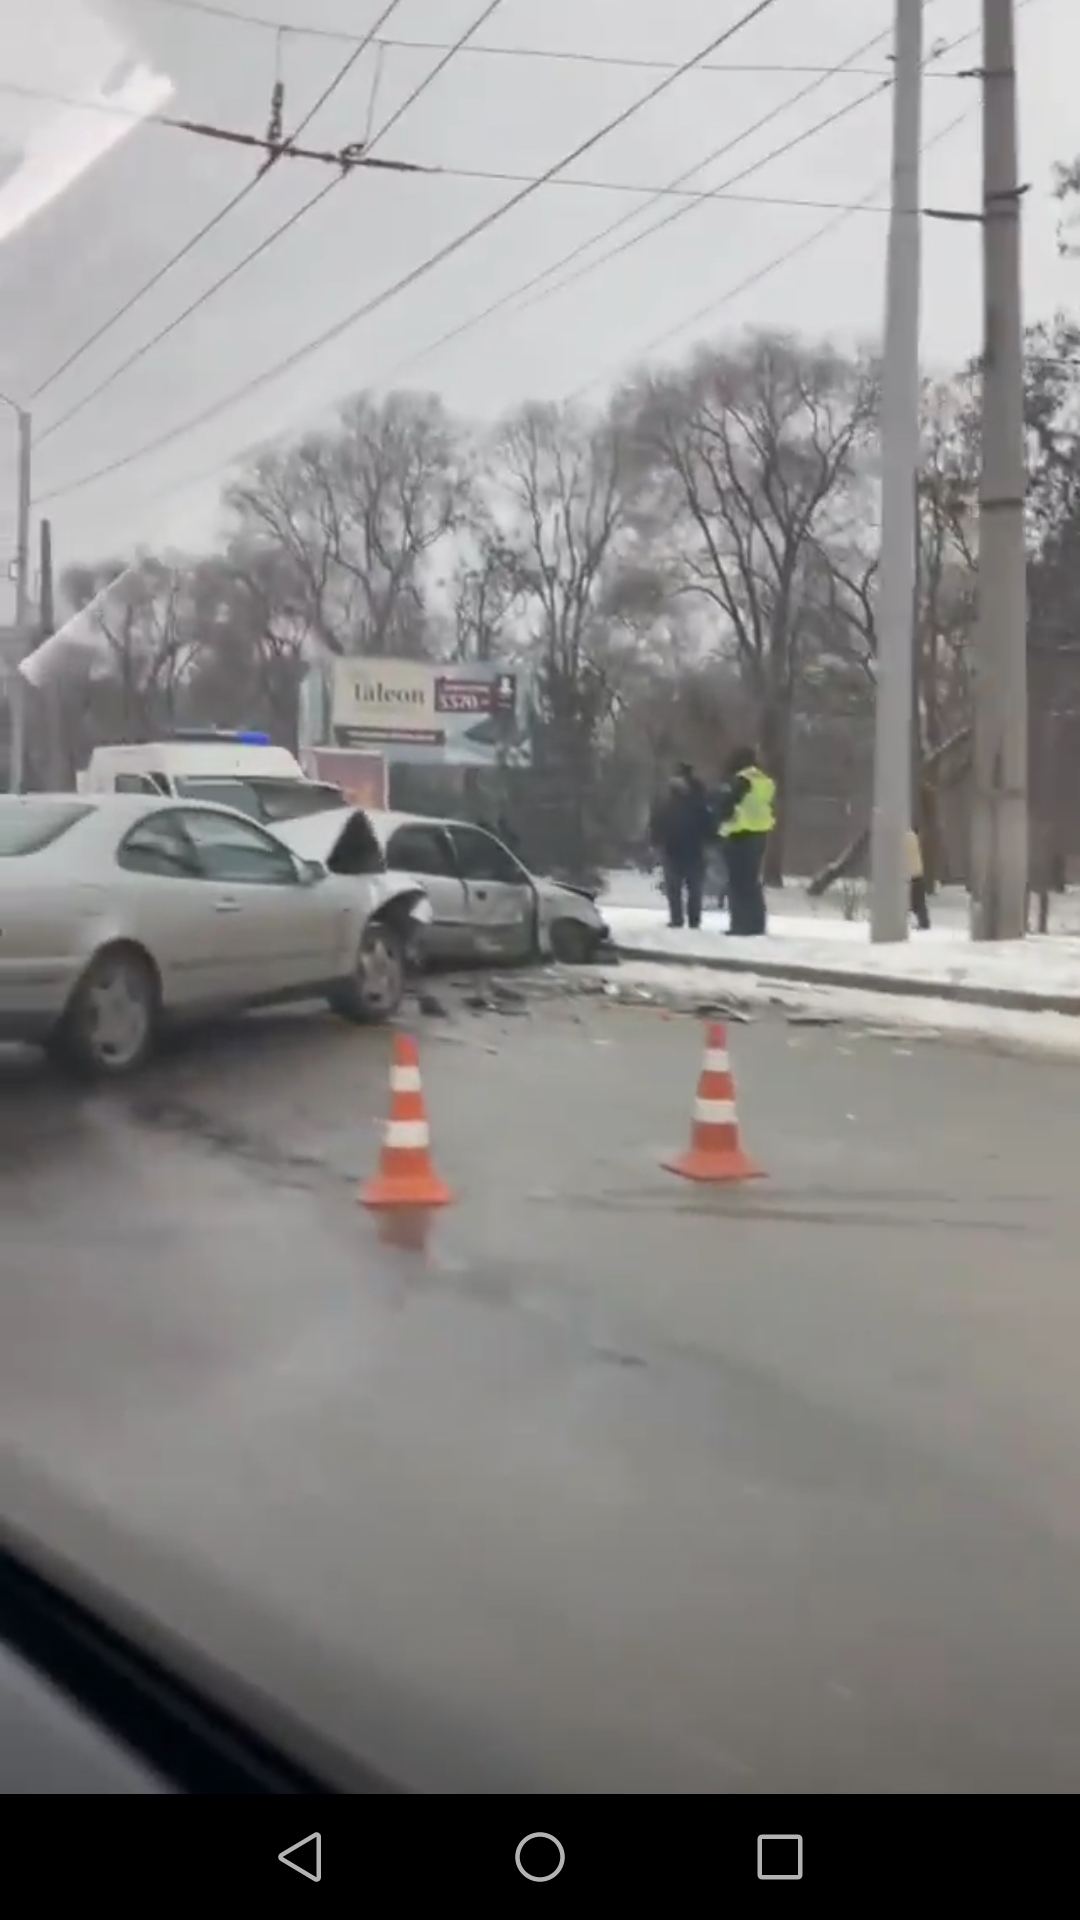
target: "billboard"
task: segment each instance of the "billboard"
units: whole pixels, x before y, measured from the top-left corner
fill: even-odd
[[[392,659],[336,658],[332,664],[331,727],[333,741],[340,746],[377,749],[395,764],[489,767],[525,764],[529,751],[522,676],[500,663],[422,662]]]

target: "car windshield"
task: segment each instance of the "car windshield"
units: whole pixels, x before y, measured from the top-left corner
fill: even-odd
[[[60,838],[92,810],[85,805],[74,802],[46,800],[25,800],[14,803],[0,803],[0,858],[16,858],[40,851]]]

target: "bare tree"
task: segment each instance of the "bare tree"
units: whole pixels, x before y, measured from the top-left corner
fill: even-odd
[[[436,550],[460,530],[469,503],[470,471],[460,438],[437,397],[403,393],[380,402],[362,393],[343,406],[336,427],[260,457],[248,478],[238,481],[227,493],[238,536],[250,547],[267,541],[288,557],[312,632],[332,652],[417,655],[425,651],[426,571]]]
[[[971,395],[963,383],[926,382],[923,391],[920,471],[917,478],[916,635],[916,711],[920,724],[920,747],[931,752],[970,715],[968,645],[975,617],[976,542],[978,518],[978,459],[971,432]],[[873,681],[877,647],[876,594],[879,555],[876,486],[842,542],[834,537],[818,544],[818,552],[833,581],[831,609],[839,629],[847,628],[855,655]]]
[[[676,539],[683,590],[707,598],[718,617],[718,651],[732,650],[757,709],[761,747],[784,793],[803,632],[801,591],[812,546],[824,538],[832,523],[834,503],[855,469],[875,412],[876,382],[872,367],[823,347],[805,347],[786,336],[758,335],[735,350],[702,349],[686,371],[644,381],[624,403],[636,415],[638,446],[655,480],[649,508],[654,536]],[[776,833],[772,856],[773,877],[780,878],[783,832]]]
[[[207,556],[193,572],[192,591],[200,644],[190,697],[200,716],[217,723],[265,725],[279,743],[292,747],[296,745],[299,687],[309,664],[311,637],[304,592],[289,554],[264,540],[253,543],[235,537],[221,556]]]
[[[1075,238],[1078,228],[1077,203],[1080,199],[1080,156],[1068,164],[1059,164],[1054,168],[1053,189],[1055,196],[1066,208],[1066,213],[1058,229],[1059,252],[1065,257],[1074,258],[1080,257],[1080,249]]]
[[[487,510],[478,497],[473,519],[461,543],[450,585],[453,653],[456,659],[488,662],[505,656],[514,648],[511,634],[512,618],[522,596],[515,553],[508,547]]]
[[[513,590],[532,675],[536,758],[549,783],[550,809],[559,816],[556,832],[564,864],[582,866],[592,850],[592,804],[597,749],[618,702],[622,676],[635,648],[632,615],[644,592],[639,570],[628,567],[628,513],[633,474],[624,435],[607,420],[595,420],[575,410],[533,404],[505,423],[495,441],[492,474],[500,496],[495,511],[507,581]]]

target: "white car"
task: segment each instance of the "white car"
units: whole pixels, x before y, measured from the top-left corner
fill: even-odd
[[[407,952],[430,907],[420,885],[374,870],[364,881],[335,879],[320,863],[298,856],[262,826],[228,808],[158,796],[62,794],[0,797],[0,1039],[41,1043],[85,1071],[115,1076],[135,1068],[150,1051],[161,1023],[319,996],[350,1021],[378,1022],[395,1014],[404,990]]]
[[[351,858],[348,835],[359,835],[362,821],[379,842],[388,872],[420,883],[431,904],[432,919],[421,931],[419,946],[423,956],[437,962],[476,961],[513,964],[539,958],[584,964],[597,959],[610,944],[610,932],[590,893],[531,874],[503,842],[476,825],[447,818],[433,818],[349,807],[276,824],[274,832],[298,853],[325,863],[334,872],[348,872]]]

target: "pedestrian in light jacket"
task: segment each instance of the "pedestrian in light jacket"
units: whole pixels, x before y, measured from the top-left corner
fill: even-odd
[[[905,847],[909,885],[909,906],[917,927],[921,930],[929,930],[931,925],[928,902],[924,862],[919,835],[913,828],[906,833]]]

